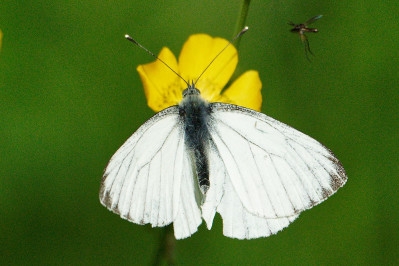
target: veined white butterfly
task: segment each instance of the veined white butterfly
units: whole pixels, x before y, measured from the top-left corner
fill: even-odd
[[[194,83],[186,83],[187,87],[183,92],[183,100],[177,105],[166,108],[155,115],[142,125],[123,145],[113,156],[105,170],[100,189],[100,200],[102,204],[125,219],[138,224],[150,224],[154,227],[161,227],[173,223],[175,238],[180,239],[193,235],[204,218],[209,230],[217,211],[223,219],[223,235],[234,238],[247,239],[270,236],[286,227],[299,216],[301,212],[322,202],[345,184],[347,177],[341,164],[330,150],[314,139],[284,124],[257,111],[226,103],[210,103],[203,99]],[[236,38],[248,29],[246,27]],[[137,45],[143,47],[128,36]]]

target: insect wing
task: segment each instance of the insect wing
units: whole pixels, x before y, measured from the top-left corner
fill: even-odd
[[[202,215],[210,230],[215,211],[221,214],[223,221],[223,234],[228,237],[242,239],[249,239],[269,236],[276,233],[286,227],[299,216],[295,215],[287,217],[268,219],[254,215],[245,208],[233,185],[227,169],[230,164],[224,162],[225,156],[221,154],[227,151],[219,144],[224,141],[216,134],[213,134],[211,142],[210,157],[210,188],[207,193],[205,202],[202,206]]]
[[[221,202],[218,207],[217,210],[221,215],[223,219],[223,234],[229,237],[241,239],[250,239],[270,236],[271,234],[275,234],[287,226],[300,215],[294,215],[287,217],[268,219],[252,214],[245,208],[232,183],[230,176],[226,175],[226,181],[224,187],[224,195]]]
[[[286,125],[263,114],[243,107],[219,103],[212,104],[214,127],[211,131],[211,136],[226,169],[226,174],[231,182],[232,189],[237,195],[245,210],[254,216],[269,219],[278,219],[283,218],[294,219],[299,213],[320,203],[344,185],[347,179],[345,172],[341,164],[331,151],[320,143],[308,136]]]
[[[139,128],[112,157],[104,173],[100,191],[100,200],[103,205],[123,218],[135,223],[142,224],[150,223],[154,227],[167,225],[174,221],[178,224],[184,222],[186,227],[180,230],[175,230],[176,238],[182,238],[187,237],[196,231],[201,221],[200,211],[195,196],[191,168],[186,161],[187,157],[184,145],[184,134],[179,121],[178,108],[173,106],[158,113]],[[191,212],[187,212],[188,205]]]
[[[177,239],[181,239],[186,238],[190,236],[197,231],[198,226],[202,223],[201,212],[199,207],[200,205],[199,197],[200,192],[198,188],[197,182],[194,178],[193,168],[190,161],[188,156],[184,153],[183,164],[183,173],[181,181],[180,190],[180,199],[178,211],[177,215],[173,223],[174,227],[174,234]]]
[[[318,15],[318,16],[313,17],[305,22],[306,23],[302,23],[306,26],[309,25],[315,22],[315,21],[320,19],[321,17],[322,19],[322,15]]]

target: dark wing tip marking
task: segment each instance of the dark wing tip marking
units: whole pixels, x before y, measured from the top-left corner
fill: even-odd
[[[333,194],[335,191],[330,190],[325,188],[326,187],[322,187],[322,194],[323,200],[321,201],[323,201]]]
[[[100,192],[100,202],[103,206],[107,207],[107,209],[119,215],[121,215],[118,208],[118,205],[117,205],[114,207],[112,207],[112,199],[109,191],[104,192],[104,189],[102,185]]]
[[[106,176],[103,176],[103,177],[100,188],[99,195],[100,203],[104,206],[108,208],[112,207],[111,206],[111,198],[108,191],[105,190],[105,186],[104,183]]]
[[[109,207],[111,206],[111,199],[108,192],[107,191],[105,195],[103,195],[103,192],[100,196],[100,201],[104,206]]]
[[[334,173],[329,173],[331,178],[330,183],[331,188],[335,191],[336,191],[343,186],[346,182],[348,178],[345,170],[342,164],[336,157],[334,153],[328,148],[322,144],[320,143],[329,153],[331,157],[328,158],[334,165],[337,172],[339,176],[338,176]]]
[[[336,191],[346,183],[338,176],[336,175],[329,175],[331,176],[331,180],[330,185],[333,190]]]
[[[345,184],[348,178],[341,162],[337,159],[335,155],[331,150],[321,143],[319,142],[323,147],[323,148],[329,152],[330,156],[331,157],[327,157],[333,164],[335,168],[336,172],[328,172],[328,173],[330,177],[330,186],[332,190],[332,191],[324,189],[323,190],[323,198],[325,199],[333,194],[340,188]]]

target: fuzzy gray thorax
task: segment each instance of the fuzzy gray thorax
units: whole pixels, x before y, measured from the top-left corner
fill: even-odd
[[[209,170],[208,153],[210,136],[209,132],[210,112],[209,103],[201,97],[200,92],[195,86],[194,84],[190,84],[183,92],[183,99],[179,105],[179,114],[184,126],[185,144],[195,167],[195,172],[197,173],[199,188],[204,196],[210,185],[209,178]]]

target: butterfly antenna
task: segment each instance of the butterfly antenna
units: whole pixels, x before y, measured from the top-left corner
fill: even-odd
[[[125,37],[125,38],[144,50],[156,59],[160,61],[161,62],[173,72],[179,77],[189,86],[189,83],[179,74],[174,70],[166,63],[161,59],[150,51],[135,40],[130,36],[126,34]]]
[[[204,73],[210,66],[221,53],[229,46],[238,38],[246,32],[249,28],[246,26],[245,26],[240,33],[239,33],[223,48],[212,60],[199,76],[195,82],[194,85],[195,85]]]

